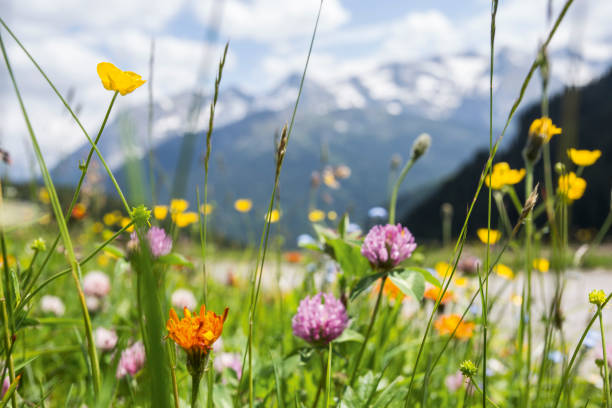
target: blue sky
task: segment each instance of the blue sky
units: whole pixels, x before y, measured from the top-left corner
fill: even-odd
[[[150,38],[156,38],[155,95],[159,100],[195,88],[198,68],[203,58],[207,58],[210,74],[220,55],[220,46],[230,39],[230,49],[222,86],[238,86],[252,92],[260,92],[273,86],[289,74],[302,70],[319,0],[91,0],[3,0],[1,15],[64,93],[75,88],[75,102],[83,105],[82,120],[90,129],[96,126],[110,96],[100,85],[94,66],[101,61],[109,61],[124,69],[138,72],[147,78]],[[470,51],[488,53],[490,2],[485,0],[376,0],[325,0],[319,30],[312,57],[309,76],[312,80],[327,81],[362,73],[388,62],[417,61],[436,55],[447,55]],[[34,126],[41,134],[43,148],[52,161],[74,149],[82,140],[39,75],[7,35],[2,32],[29,110],[34,118]],[[574,4],[551,46],[552,50],[566,47],[574,40],[586,59],[610,61],[612,53],[612,1],[582,0]],[[547,0],[502,0],[499,7],[497,45],[533,54],[549,27],[546,17]],[[0,128],[0,146],[24,155],[25,128],[3,65],[0,69],[0,115],[6,119]],[[118,108],[145,103],[148,94],[142,90],[120,99]],[[221,19],[215,19],[220,26],[216,42],[209,43],[211,10],[220,8]],[[558,14],[562,1],[553,0],[553,14]],[[199,84],[207,87],[213,82],[210,75]]]

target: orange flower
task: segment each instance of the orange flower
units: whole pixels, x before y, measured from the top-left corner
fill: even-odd
[[[383,288],[383,294],[390,299],[403,299],[407,297],[390,279],[387,279]],[[377,294],[380,289],[381,279],[379,279],[376,285],[373,290],[372,294]]]
[[[424,294],[424,297],[431,300],[435,302],[439,299],[441,293],[441,289],[438,288],[438,287],[432,286],[426,290]],[[444,294],[440,303],[442,304],[446,304],[446,303],[454,298],[454,294],[451,290],[447,290]]]
[[[290,263],[300,263],[302,259],[302,254],[298,251],[291,251],[284,254],[284,256],[285,260]]]
[[[213,343],[221,336],[224,322],[228,313],[228,308],[226,308],[223,315],[217,315],[211,311],[206,311],[206,306],[202,304],[199,315],[196,313],[192,314],[185,306],[184,311],[184,316],[180,321],[177,314],[172,308],[170,311],[170,318],[167,322],[166,327],[168,331],[168,336],[173,340],[190,355],[206,355],[211,348]]]
[[[461,340],[466,340],[472,337],[475,325],[473,322],[466,322],[461,320],[461,316],[457,314],[447,315],[441,316],[435,321],[434,326],[440,335],[450,335],[455,331],[454,337],[455,337]]]
[[[87,210],[85,205],[81,203],[77,203],[73,208],[71,214],[73,218],[79,220],[85,217]]]

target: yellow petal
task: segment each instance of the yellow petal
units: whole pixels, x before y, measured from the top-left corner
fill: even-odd
[[[278,210],[274,209],[268,214],[266,214],[265,220],[268,222],[272,223],[276,223],[279,219],[280,218],[280,214]]]
[[[125,95],[131,92],[146,82],[140,75],[130,71],[123,71],[112,64],[107,62],[102,62],[97,65],[97,72],[105,89],[118,92],[122,95]]]
[[[164,205],[157,205],[153,207],[153,214],[155,218],[159,220],[163,220],[166,218],[168,211],[168,207]]]
[[[189,206],[189,202],[187,200],[183,199],[172,199],[170,205],[170,209],[171,213],[180,213],[186,211]]]
[[[512,280],[514,278],[514,274],[511,268],[503,264],[499,263],[493,268],[495,272],[498,276],[502,277],[508,280]]]
[[[320,210],[316,209],[309,212],[308,217],[310,222],[318,222],[324,220],[326,216],[325,212],[324,212]]]
[[[486,244],[488,239],[490,245],[497,243],[495,242],[498,242],[501,237],[501,232],[497,230],[491,229],[490,231],[485,228],[481,228],[477,230],[477,232],[478,238],[484,243]]]
[[[601,155],[601,150],[595,150],[592,151],[588,150],[581,150],[570,148],[567,152],[568,156],[572,161],[575,165],[583,167],[593,165],[597,161]]]
[[[249,199],[239,199],[235,201],[234,206],[235,210],[239,212],[245,213],[250,211],[252,207],[252,201]]]

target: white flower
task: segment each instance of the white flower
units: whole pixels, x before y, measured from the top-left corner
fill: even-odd
[[[63,316],[65,312],[65,307],[62,301],[59,297],[48,295],[46,295],[41,298],[41,308],[44,313],[52,313],[58,316]]]
[[[116,332],[114,330],[110,330],[102,327],[98,327],[95,331],[94,335],[95,341],[96,346],[103,351],[107,351],[112,350],[115,346],[118,340]]]
[[[104,297],[110,292],[111,286],[109,277],[104,273],[100,271],[92,271],[86,275],[83,279],[83,290],[85,294],[89,296]]]
[[[185,307],[191,311],[195,310],[197,306],[197,302],[195,296],[190,290],[186,289],[178,289],[172,293],[171,300],[173,306],[182,310]]]

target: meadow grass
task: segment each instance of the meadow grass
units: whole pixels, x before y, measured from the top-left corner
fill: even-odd
[[[455,244],[441,247],[423,245],[396,218],[397,196],[402,184],[432,142],[428,135],[418,137],[400,173],[392,175],[387,223],[365,231],[354,230],[347,214],[331,221],[311,213],[315,238],[296,251],[284,251],[279,183],[294,125],[323,6],[321,1],[293,109],[277,140],[265,219],[258,243],[253,236],[245,249],[229,249],[216,245],[209,231],[208,182],[216,106],[229,43],[220,57],[203,145],[205,152],[202,203],[198,186],[195,213],[180,196],[165,205],[157,200],[152,155],[149,161],[150,202],[130,204],[97,146],[116,103],[145,83],[138,77],[104,64],[97,69],[105,88],[113,92],[96,137],[92,139],[57,87],[1,18],[0,24],[38,70],[91,145],[69,205],[64,210],[24,103],[1,36],[0,47],[44,181],[39,203],[22,204],[49,210],[53,215],[22,221],[19,228],[9,228],[4,213],[11,203],[0,193],[2,269],[1,298],[3,406],[200,406],[449,407],[610,407],[609,350],[606,343],[605,309],[612,295],[596,288],[577,305],[588,318],[580,327],[566,327],[564,300],[570,270],[611,266],[612,258],[602,242],[612,222],[609,216],[591,241],[580,246],[569,242],[571,204],[582,197],[579,179],[586,164],[577,165],[575,173],[556,165],[556,188],[548,141],[560,133],[548,117],[549,45],[573,1],[566,0],[526,74],[500,134],[494,140],[493,99],[497,1],[491,1],[489,96],[489,153]],[[495,155],[535,73],[541,73],[541,118],[532,124],[524,151],[525,169],[511,169],[494,162]],[[81,209],[82,190],[95,152],[119,196],[121,210],[104,214],[88,213]],[[470,218],[483,186],[487,187],[487,223],[475,242]],[[152,133],[154,47],[151,43],[148,138]],[[235,204],[239,216],[252,223],[251,201]],[[541,160],[544,165],[544,180],[536,180],[534,166]],[[194,103],[188,125],[192,127],[202,102]],[[533,218],[545,213],[547,234]],[[523,187],[525,200],[521,203],[515,190]],[[498,208],[499,220],[493,219],[493,204]],[[228,263],[234,271],[219,270]]]

